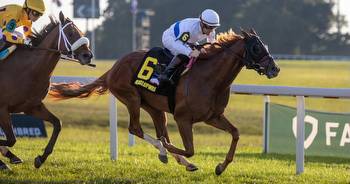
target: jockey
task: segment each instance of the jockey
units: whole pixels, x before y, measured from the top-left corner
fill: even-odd
[[[0,60],[4,59],[16,49],[16,45],[12,44],[20,44],[31,45],[30,39],[28,38],[32,33],[31,27],[33,22],[37,21],[43,14],[45,10],[44,0],[25,0],[25,1],[23,6],[12,4],[0,7]],[[23,25],[23,30],[24,36],[19,32],[15,31],[15,29]],[[10,47],[6,48],[7,45],[11,45]]]
[[[170,82],[170,78],[177,66],[178,66],[183,62],[188,62],[190,57],[195,57],[193,58],[199,57],[200,51],[196,49],[192,50],[188,43],[193,44],[198,44],[197,42],[205,40],[210,43],[215,43],[215,30],[220,24],[219,15],[215,11],[210,9],[206,9],[200,14],[199,18],[188,18],[177,22],[172,25],[163,33],[162,40],[164,47],[171,51],[171,53],[175,56],[165,70],[159,77],[160,81]],[[158,84],[158,81],[154,81],[154,83]]]

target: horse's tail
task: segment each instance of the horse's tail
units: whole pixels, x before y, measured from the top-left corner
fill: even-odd
[[[105,94],[108,90],[108,86],[106,81],[109,71],[107,71],[107,72],[90,84],[84,85],[78,82],[64,83],[51,83],[49,94],[50,97],[56,100],[60,100],[74,98],[85,98],[89,97],[93,94],[101,95]]]

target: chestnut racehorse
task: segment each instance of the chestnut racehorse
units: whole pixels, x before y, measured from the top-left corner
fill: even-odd
[[[0,126],[6,136],[6,140],[0,140],[0,150],[5,156],[9,157],[11,163],[18,163],[22,161],[9,151],[7,147],[12,147],[16,142],[16,138],[14,134],[10,117],[10,113],[24,113],[49,122],[53,125],[53,132],[43,154],[36,157],[34,164],[37,169],[41,166],[52,152],[61,128],[61,121],[52,113],[45,106],[42,101],[47,94],[50,83],[50,79],[52,72],[56,66],[62,55],[72,55],[71,59],[79,62],[82,64],[88,64],[91,62],[92,54],[88,47],[88,40],[74,24],[72,21],[64,17],[62,11],[59,16],[60,21],[56,21],[53,17],[50,17],[51,22],[47,25],[38,33],[34,33],[32,39],[33,47],[28,48],[19,45],[16,51],[6,59],[0,62],[0,88],[2,92],[0,95]],[[7,165],[0,160],[0,169],[10,169]]]
[[[265,75],[269,78],[276,77],[280,70],[257,34],[252,29],[249,33],[242,30],[243,36],[238,35],[231,31],[219,34],[217,38],[217,43],[204,46],[205,52],[201,54],[191,69],[180,80],[176,89],[175,98],[175,106],[174,115],[184,146],[184,150],[178,148],[171,144],[167,130],[165,112],[170,112],[167,98],[137,87],[132,84],[135,75],[146,53],[145,51],[141,51],[133,52],[123,57],[108,71],[94,82],[86,85],[81,85],[77,83],[69,83],[53,84],[49,94],[59,99],[64,99],[76,97],[81,98],[85,98],[94,93],[103,94],[108,90],[126,106],[130,115],[130,120],[129,129],[130,133],[144,139],[157,147],[160,151],[160,157],[161,161],[166,162],[166,152],[163,147],[168,151],[172,153],[179,163],[185,165],[187,169],[192,171],[198,169],[194,165],[189,163],[183,156],[190,157],[194,155],[193,135],[192,128],[194,123],[203,122],[216,128],[226,131],[232,135],[232,142],[228,153],[223,163],[219,163],[216,168],[216,174],[220,175],[226,168],[233,159],[237,143],[239,139],[239,133],[236,127],[230,123],[228,119],[224,116],[225,107],[227,106],[230,94],[230,87],[233,81],[244,66],[249,69],[254,69],[261,75]],[[155,126],[158,140],[144,133],[140,125],[140,107],[148,112],[152,118]]]

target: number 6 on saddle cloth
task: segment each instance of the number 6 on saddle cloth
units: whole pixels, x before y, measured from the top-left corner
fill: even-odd
[[[173,112],[175,105],[175,98],[174,98],[176,87],[178,83],[182,73],[185,69],[187,63],[183,62],[176,70],[172,75],[171,79],[174,83],[160,83],[160,85],[153,84],[153,83],[149,81],[153,78],[157,78],[165,69],[172,59],[174,57],[168,49],[159,47],[155,47],[148,51],[138,69],[134,78],[133,83],[135,86],[143,88],[151,92],[168,97],[169,107],[170,111]]]

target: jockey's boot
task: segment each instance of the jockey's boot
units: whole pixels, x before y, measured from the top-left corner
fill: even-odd
[[[177,56],[175,56],[171,61],[167,67],[166,67],[165,71],[163,71],[159,77],[159,79],[161,83],[163,82],[172,83],[172,81],[170,79],[173,74],[175,71],[178,65],[179,66],[182,62],[182,60]]]
[[[11,45],[11,46],[3,50],[0,50],[0,61],[6,59],[12,52],[16,50],[17,46],[15,45]]]

